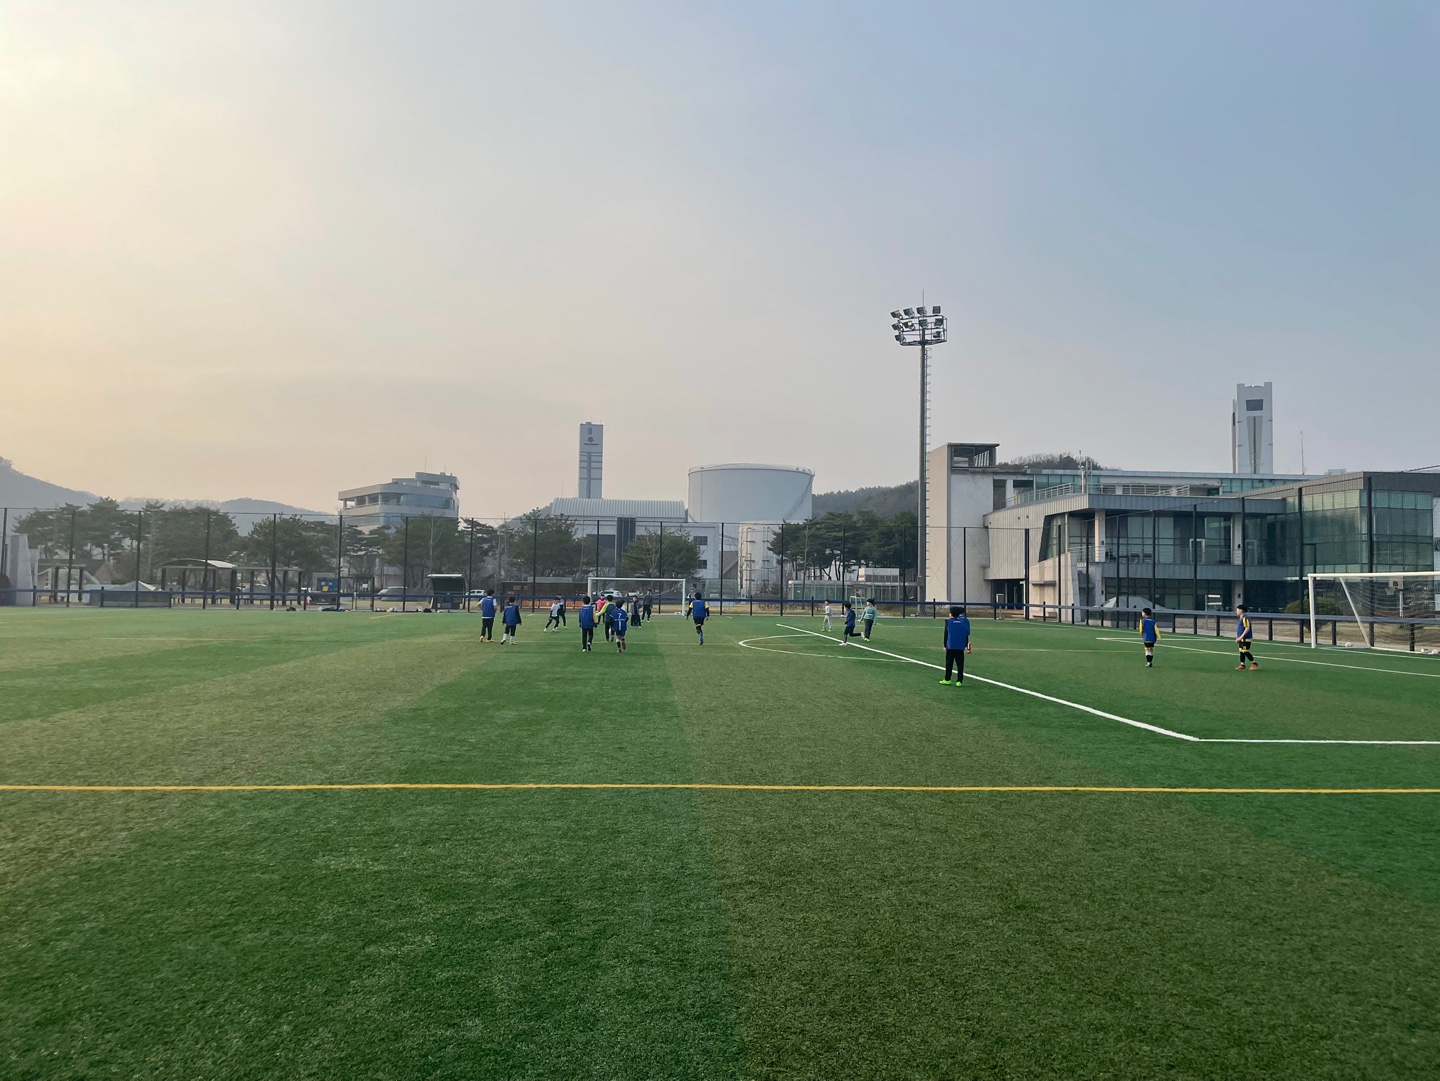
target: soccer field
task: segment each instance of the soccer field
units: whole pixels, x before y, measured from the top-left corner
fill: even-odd
[[[667,614],[631,632],[629,653],[580,653],[577,628],[542,635],[543,614],[527,614],[519,645],[479,644],[476,615],[0,610],[0,1077],[1419,1078],[1440,1074],[1440,658],[1256,644],[1261,671],[1237,673],[1231,642],[1167,635],[1148,671],[1133,633],[978,619],[965,686],[939,686],[940,624],[882,619],[870,648],[841,647],[809,616],[714,618],[701,648],[688,621]]]

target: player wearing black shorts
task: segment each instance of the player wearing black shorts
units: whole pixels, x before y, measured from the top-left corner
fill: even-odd
[[[709,613],[709,609],[701,593],[696,591],[690,605],[690,609],[700,645],[704,645],[704,625]]]

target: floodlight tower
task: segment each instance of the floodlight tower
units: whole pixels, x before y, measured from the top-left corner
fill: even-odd
[[[919,346],[920,353],[919,450],[917,535],[917,602],[923,602],[927,570],[927,490],[928,408],[928,347],[946,342],[948,335],[946,321],[939,306],[925,307],[917,307],[891,311],[895,340],[903,346]]]

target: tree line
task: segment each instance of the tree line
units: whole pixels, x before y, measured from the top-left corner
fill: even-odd
[[[769,545],[770,552],[794,569],[796,576],[838,580],[842,573],[850,575],[859,567],[894,567],[913,571],[917,546],[917,513],[908,510],[884,517],[872,511],[863,510],[855,513],[833,511],[801,522],[785,523],[777,529]]]
[[[137,511],[122,509],[114,499],[102,499],[87,506],[68,504],[59,508],[33,511],[13,523],[46,562],[71,562],[93,572],[107,562],[118,579],[154,580],[160,567],[176,561],[209,558],[258,569],[281,568],[314,574],[334,570],[338,556],[346,576],[379,577],[386,567],[403,569],[407,587],[421,589],[429,573],[473,573],[477,580],[523,580],[531,576],[580,578],[595,568],[594,550],[573,520],[535,510],[503,526],[467,519],[412,515],[406,525],[365,531],[347,523],[340,532],[338,520],[285,515],[257,519],[248,532],[242,532],[232,515],[203,506],[150,502]],[[618,574],[636,577],[689,577],[697,571],[701,552],[688,533],[667,529],[662,541],[658,534],[642,534],[624,550]],[[601,572],[617,573],[610,558]]]

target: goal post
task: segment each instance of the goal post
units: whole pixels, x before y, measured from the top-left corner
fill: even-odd
[[[1318,648],[1319,618],[1326,616],[1335,617],[1354,629],[1354,634],[1366,648],[1414,650],[1421,646],[1429,652],[1440,646],[1440,570],[1399,572],[1315,573],[1306,575],[1311,648]]]
[[[685,578],[623,577],[591,575],[587,579],[587,594],[594,597],[607,590],[616,591],[626,596],[652,594],[658,610],[663,611],[665,605],[675,606],[678,610],[683,607],[688,595],[689,583]]]

